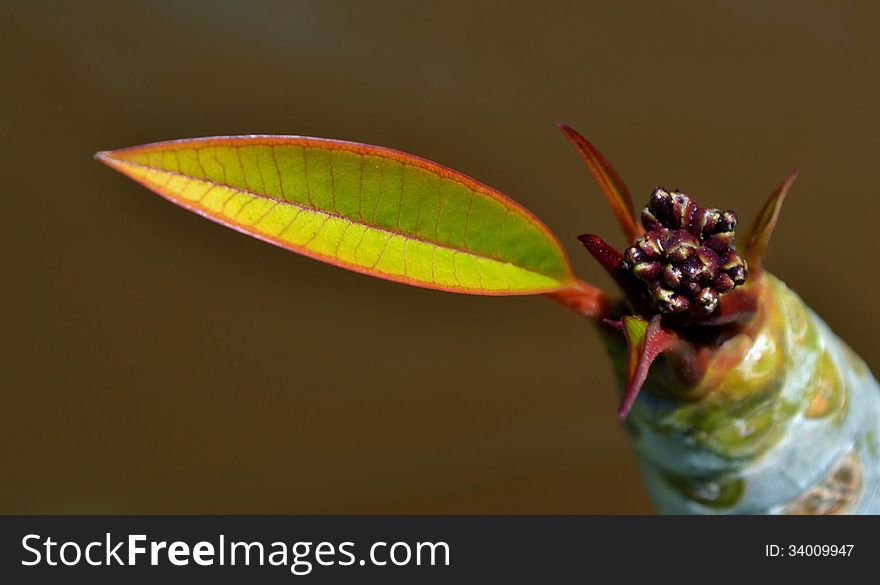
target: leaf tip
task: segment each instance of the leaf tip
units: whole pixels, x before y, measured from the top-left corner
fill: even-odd
[[[117,155],[116,151],[107,150],[97,152],[93,155],[93,159],[115,170],[120,171],[120,166],[123,161]]]
[[[757,271],[761,269],[766,250],[779,218],[782,206],[788,193],[799,173],[798,168],[793,168],[787,175],[781,184],[771,193],[752,225],[749,234],[745,248],[745,258]]]
[[[570,135],[574,132],[572,128],[564,122],[558,121],[556,124],[557,128],[565,134]]]

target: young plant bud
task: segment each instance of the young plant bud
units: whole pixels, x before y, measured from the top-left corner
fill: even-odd
[[[691,233],[701,240],[712,234],[716,225],[721,217],[721,210],[713,208],[704,208],[698,210],[693,219],[691,225]]]
[[[642,281],[649,282],[656,278],[662,268],[659,262],[642,262],[632,267],[632,273]]]
[[[673,264],[666,264],[663,269],[661,277],[664,283],[671,288],[676,288],[681,285],[683,276],[681,268]]]
[[[648,255],[643,252],[638,246],[631,246],[624,251],[624,263],[627,269],[631,269],[636,265],[649,260]]]
[[[647,207],[642,210],[641,217],[641,221],[644,228],[648,231],[656,229],[663,226],[657,218],[650,210],[648,207]]]
[[[720,264],[718,256],[709,248],[705,246],[701,246],[696,252],[696,256],[700,264],[700,272],[699,277],[701,281],[711,282],[716,278]]]
[[[695,236],[683,230],[677,230],[668,233],[667,244],[665,248],[666,258],[672,262],[676,263],[680,263],[686,260],[694,252],[699,248],[700,242]]]
[[[698,212],[698,207],[685,193],[675,192],[672,195],[672,205],[670,221],[670,225],[666,225],[671,229],[687,229],[689,226],[693,217]]]
[[[736,266],[728,271],[727,273],[734,282],[736,286],[740,286],[745,283],[748,277],[748,272],[744,266]]]
[[[689,307],[690,303],[686,297],[671,290],[665,287],[656,280],[650,286],[650,292],[656,304],[661,308],[662,312],[669,313],[680,313],[686,311]]]
[[[713,283],[713,286],[719,294],[723,294],[733,289],[736,285],[732,278],[725,273],[720,273],[722,274],[717,275]]]
[[[657,187],[652,193],[648,205],[645,209],[650,215],[653,218],[662,226],[668,226],[672,212],[672,195],[661,187]]]
[[[722,212],[715,228],[715,232],[735,232],[737,225],[737,214],[731,210]]]
[[[649,258],[653,259],[662,258],[664,249],[662,243],[665,238],[665,231],[661,231],[662,227],[660,230],[653,230],[648,232],[637,241],[638,248]]]
[[[711,287],[707,286],[701,290],[699,294],[694,299],[692,306],[694,312],[705,315],[711,314],[717,306],[719,301],[719,294]]]
[[[704,241],[705,245],[718,253],[723,253],[732,247],[733,241],[736,233],[730,231],[726,231],[713,234]]]
[[[678,313],[686,311],[697,317],[707,317],[719,306],[719,297],[746,282],[748,272],[744,260],[738,256],[733,247],[737,217],[732,210],[723,211],[713,208],[700,208],[688,195],[676,191],[669,192],[659,186],[653,191],[647,207],[642,211],[642,222],[648,231],[636,239],[635,243],[624,252],[620,267],[648,285],[649,296],[655,309],[662,313]]]

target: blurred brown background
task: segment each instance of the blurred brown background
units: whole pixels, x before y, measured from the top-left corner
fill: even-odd
[[[562,237],[582,278],[609,285],[574,238],[589,230],[621,243],[616,224],[580,161],[553,125],[563,119],[592,139],[618,167],[641,203],[656,183],[683,188],[707,204],[736,208],[747,221],[792,165],[802,170],[774,240],[769,264],[877,370],[880,352],[876,337],[877,163],[880,152],[877,10],[871,3],[765,2],[165,2],[4,2],[0,11],[4,263],[3,407],[0,411],[0,512],[240,513],[547,512],[629,513],[650,511],[626,437],[616,422],[612,373],[592,326],[541,298],[474,298],[416,289],[355,275],[267,246],[178,209],[90,159],[94,151],[172,138],[244,133],[299,134],[342,138],[395,147],[450,165],[506,192],[540,216]]]

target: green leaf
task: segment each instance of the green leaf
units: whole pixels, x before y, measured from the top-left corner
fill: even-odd
[[[528,211],[499,192],[444,166],[391,149],[341,141],[304,137],[243,136],[179,140],[98,153],[96,158],[173,202],[207,218],[270,243],[351,270],[412,285],[455,292],[492,295],[549,293],[567,288],[574,282],[565,253],[551,231]]]

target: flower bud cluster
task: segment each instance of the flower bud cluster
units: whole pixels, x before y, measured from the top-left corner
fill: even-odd
[[[687,311],[697,316],[707,316],[716,309],[720,296],[745,283],[748,276],[746,261],[735,252],[734,242],[737,219],[736,212],[710,208],[701,208],[686,194],[657,187],[653,192],[647,207],[643,210],[641,220],[646,232],[624,253],[621,266],[647,284],[650,297],[659,311],[665,313],[682,313]]]

